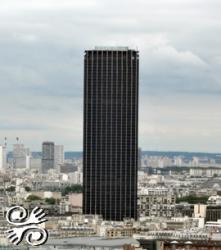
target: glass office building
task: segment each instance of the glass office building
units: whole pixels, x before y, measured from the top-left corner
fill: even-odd
[[[138,93],[139,71],[139,56],[138,51],[130,49],[126,47],[98,47],[93,50],[89,50],[85,51],[84,60],[84,132],[83,175],[83,210],[84,214],[97,214],[102,215],[105,220],[111,220],[120,221],[124,218],[137,218],[137,175],[138,153]]]

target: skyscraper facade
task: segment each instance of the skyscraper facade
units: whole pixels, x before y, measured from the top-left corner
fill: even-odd
[[[83,210],[84,214],[101,214],[105,220],[123,220],[123,218],[137,218],[137,172],[138,150],[138,91],[139,69],[139,56],[138,51],[130,49],[126,47],[101,47],[85,51],[84,62],[84,142],[83,165]]]
[[[31,153],[29,148],[26,148],[24,144],[23,144],[18,143],[13,145],[13,162],[14,168],[18,169],[20,168],[24,168],[28,169],[30,166],[30,161]]]
[[[54,142],[43,142],[42,145],[42,173],[47,173],[49,169],[54,169],[54,146],[55,148]]]
[[[54,155],[55,153],[54,159],[55,169],[59,171],[60,171],[60,164],[61,166],[64,162],[64,146],[62,145],[55,145],[54,150]]]

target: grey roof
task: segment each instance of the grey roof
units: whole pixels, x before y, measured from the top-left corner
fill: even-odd
[[[61,246],[65,245],[65,246],[69,245],[78,246],[86,246],[105,247],[121,247],[125,245],[134,245],[139,246],[139,242],[136,240],[132,238],[121,238],[113,239],[98,237],[74,237],[72,238],[52,239],[49,238],[49,239],[45,245],[52,245]]]
[[[129,47],[123,46],[95,46],[95,50],[120,50],[125,51],[129,50]]]

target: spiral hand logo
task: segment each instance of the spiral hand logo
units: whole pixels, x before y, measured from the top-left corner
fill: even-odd
[[[47,241],[48,237],[48,231],[38,226],[40,224],[47,221],[48,220],[44,218],[46,215],[43,209],[36,207],[32,210],[28,219],[28,211],[24,208],[20,206],[15,206],[10,208],[7,212],[6,216],[7,222],[15,227],[7,231],[9,241],[15,245],[17,245],[21,243],[24,238],[24,236],[26,241],[29,245],[34,246],[38,246],[43,244]]]

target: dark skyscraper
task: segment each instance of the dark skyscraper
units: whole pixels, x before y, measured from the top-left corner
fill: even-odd
[[[43,142],[42,145],[42,173],[47,173],[49,169],[54,169],[54,147],[55,147],[53,142]]]
[[[138,150],[138,89],[139,67],[139,58],[138,51],[129,49],[126,47],[107,47],[103,48],[95,48],[95,50],[86,50],[84,58],[84,143],[83,168],[84,176],[83,181],[84,185],[83,210],[84,214],[101,214],[105,220],[123,220],[123,218],[137,218],[137,172]]]

